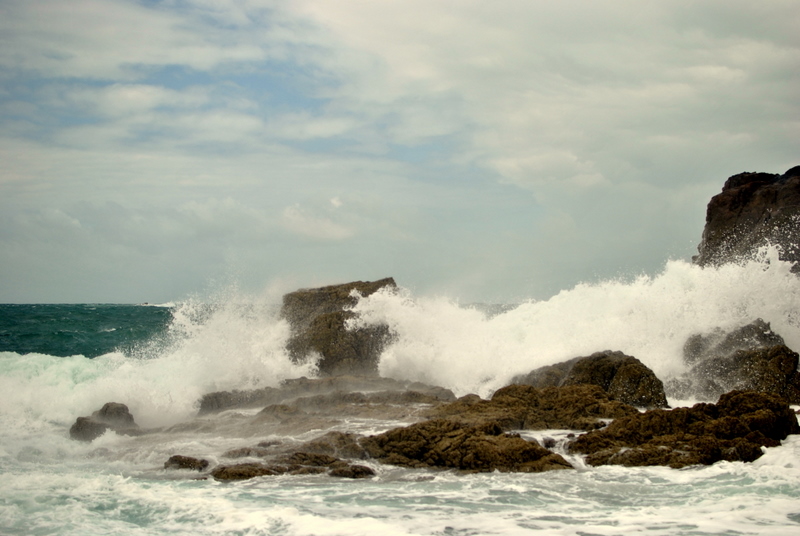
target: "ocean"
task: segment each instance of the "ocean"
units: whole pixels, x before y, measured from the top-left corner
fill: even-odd
[[[263,440],[305,441],[326,430],[307,430],[281,438],[234,426],[249,415],[247,409],[196,419],[199,397],[212,391],[277,386],[284,379],[315,375],[313,364],[293,364],[284,348],[290,329],[279,317],[276,301],[232,291],[209,300],[192,299],[163,305],[0,305],[0,534],[7,535],[376,535],[506,535],[510,534],[597,535],[788,535],[800,532],[800,437],[792,436],[753,463],[722,463],[678,470],[667,468],[590,467],[578,456],[566,456],[576,470],[533,474],[496,473],[462,474],[451,471],[414,470],[367,462],[377,475],[365,480],[338,479],[323,475],[265,477],[237,482],[193,479],[198,473],[163,470],[163,464],[173,453],[201,457],[217,464],[223,451]],[[664,380],[685,371],[680,352],[690,334],[737,327],[762,317],[794,350],[800,349],[800,281],[770,249],[751,262],[701,269],[685,261],[669,261],[659,274],[575,286],[545,300],[530,300],[498,308],[463,304],[446,297],[378,292],[357,304],[363,323],[384,322],[397,336],[380,358],[380,375],[444,386],[460,396],[473,392],[486,398],[520,372],[609,348],[637,357]],[[88,444],[71,440],[67,431],[78,416],[88,415],[110,401],[126,403],[140,426],[162,431],[137,437],[107,434]],[[368,434],[390,429],[398,423],[365,419],[336,425]],[[689,405],[698,401],[669,399],[671,406]],[[546,431],[556,437],[570,431]]]

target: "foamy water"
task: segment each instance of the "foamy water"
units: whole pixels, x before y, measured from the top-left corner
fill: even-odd
[[[126,403],[142,427],[165,426],[191,419],[204,392],[278,385],[282,379],[314,375],[314,364],[294,365],[283,348],[290,331],[273,304],[235,294],[212,305],[196,300],[176,305],[168,333],[139,347],[133,356],[113,352],[94,359],[0,352],[0,473],[0,534],[209,534],[374,535],[517,534],[531,532],[546,534],[791,534],[800,528],[800,440],[793,436],[752,464],[724,463],[681,470],[662,468],[587,467],[574,458],[578,470],[540,474],[485,474],[464,476],[449,472],[423,472],[376,465],[377,477],[364,481],[344,481],[321,476],[263,478],[234,484],[192,480],[160,468],[175,453],[204,457],[215,463],[224,450],[254,441],[230,432],[186,430],[133,438],[108,434],[87,445],[69,440],[67,430],[78,415],[86,415],[112,400]],[[684,370],[680,352],[688,335],[765,319],[792,349],[800,348],[800,280],[767,249],[760,258],[746,264],[702,269],[682,261],[669,262],[661,274],[632,280],[580,285],[544,301],[529,301],[494,316],[444,297],[414,296],[405,290],[380,292],[359,301],[360,324],[388,323],[396,337],[380,360],[381,375],[441,385],[460,395],[472,392],[487,396],[521,372],[600,350],[619,350],[639,358],[664,380]],[[374,423],[375,431],[392,423]]]

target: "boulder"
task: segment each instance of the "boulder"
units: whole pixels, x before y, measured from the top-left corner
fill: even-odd
[[[753,256],[759,247],[769,243],[780,247],[780,259],[795,263],[793,270],[800,270],[800,265],[796,264],[800,257],[800,166],[795,166],[782,175],[777,174],[748,172],[732,176],[725,183],[721,193],[711,199],[707,208],[706,223],[698,249],[699,254],[692,259],[701,266],[722,264]]]
[[[721,460],[751,462],[763,455],[761,448],[776,446],[790,434],[800,433],[796,415],[784,400],[774,395],[749,391],[732,391],[721,396],[717,404],[702,403],[689,408],[678,408],[671,410],[656,409],[615,420],[605,428],[589,432],[578,437],[568,446],[571,453],[587,454],[586,461],[591,465],[614,465],[637,466],[664,465],[676,468],[700,464],[709,465]]]
[[[484,400],[474,395],[468,395],[448,404],[439,405],[424,414],[430,418],[446,419],[472,425],[478,425],[490,422],[497,423],[503,430],[535,430],[558,429],[590,430],[605,426],[606,421],[640,413],[637,409],[630,405],[610,399],[608,394],[599,386],[587,384],[539,389],[528,385],[511,385],[496,391],[490,400]]]
[[[291,327],[291,336],[287,344],[287,349],[294,360],[300,362],[318,357],[317,366],[321,375],[326,376],[346,374],[377,374],[377,365],[380,354],[392,336],[386,325],[365,328],[349,329],[347,323],[357,315],[350,310],[357,302],[359,296],[368,296],[385,287],[397,288],[392,277],[372,282],[360,281],[311,289],[303,289],[287,294],[283,298],[281,316],[288,321]]]
[[[209,466],[209,462],[204,459],[200,459],[192,457],[180,455],[172,455],[164,465],[164,469],[186,469],[198,471],[203,471]]]
[[[752,390],[779,395],[792,404],[800,404],[800,374],[798,370],[798,354],[785,346],[782,337],[771,330],[768,323],[760,319],[728,333],[718,330],[706,335],[698,334],[689,338],[684,348],[684,360],[692,366],[687,373],[669,382],[666,387],[675,398],[696,398],[712,400],[731,390]]]
[[[636,358],[617,351],[596,352],[588,357],[578,357],[565,362],[537,369],[526,375],[514,377],[512,383],[529,385],[539,388],[586,384],[597,385],[606,391],[611,399],[639,407],[668,407],[663,385],[653,372]]]
[[[444,419],[434,419],[362,439],[361,444],[370,456],[384,463],[415,468],[449,468],[472,472],[500,471],[505,472],[539,472],[558,469],[568,469],[573,468],[563,457],[544,448],[535,441],[526,441],[516,434],[505,434],[499,424],[490,422],[475,426]]]
[[[89,417],[79,417],[70,429],[70,437],[75,440],[90,442],[110,429],[121,435],[140,435],[142,432],[125,404],[111,402],[105,404],[100,410],[96,411]]]

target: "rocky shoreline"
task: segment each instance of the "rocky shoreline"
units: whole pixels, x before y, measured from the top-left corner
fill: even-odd
[[[683,347],[688,373],[665,383],[635,357],[608,349],[519,375],[486,400],[472,394],[457,399],[447,388],[379,377],[377,364],[382,351],[393,340],[390,328],[384,325],[356,327],[353,307],[360,297],[398,289],[393,278],[379,280],[299,290],[284,296],[281,314],[292,328],[286,351],[297,362],[315,359],[320,377],[291,379],[274,388],[206,394],[199,402],[196,420],[160,430],[141,430],[124,404],[110,403],[88,417],[79,417],[69,432],[74,440],[91,441],[110,430],[119,434],[136,435],[201,430],[213,419],[227,414],[231,429],[244,430],[243,437],[262,437],[323,431],[317,438],[296,445],[268,439],[221,453],[220,458],[241,461],[217,463],[177,453],[164,463],[164,469],[188,471],[219,480],[240,480],[259,476],[321,474],[346,478],[370,478],[375,464],[469,472],[536,472],[574,469],[569,456],[580,456],[588,465],[667,466],[675,468],[726,461],[750,462],[800,429],[792,405],[800,404],[798,356],[763,318],[734,329],[694,334]],[[745,173],[728,178],[722,193],[711,200],[697,262],[701,266],[735,261],[768,242],[779,246],[784,259],[796,262],[800,231],[800,166],[780,175]],[[349,420],[395,421],[399,425],[382,433],[362,434],[345,428]],[[523,430],[571,430],[563,441],[524,439]],[[667,396],[718,401],[669,410]]]

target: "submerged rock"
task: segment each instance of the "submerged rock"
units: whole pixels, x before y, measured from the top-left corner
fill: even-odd
[[[384,325],[357,329],[347,329],[347,322],[357,316],[350,309],[358,302],[356,295],[368,296],[383,288],[397,288],[392,277],[372,282],[360,281],[311,289],[303,289],[287,294],[283,298],[281,316],[289,322],[292,332],[287,348],[294,361],[301,362],[319,355],[317,364],[320,374],[325,376],[347,374],[377,374],[377,363],[381,352],[391,337],[388,327]]]
[[[721,396],[717,404],[698,404],[690,408],[678,408],[670,410],[657,409],[615,420],[603,429],[589,432],[578,437],[569,447],[571,452],[587,454],[586,462],[592,465],[615,465],[638,466],[665,465],[676,468],[700,464],[712,464],[720,460],[752,462],[762,455],[761,446],[776,446],[790,434],[800,433],[796,415],[784,400],[777,396],[750,391],[734,391]]]
[[[526,375],[515,377],[511,383],[530,385],[538,388],[555,387],[583,384],[597,385],[604,389],[612,399],[639,407],[668,407],[663,384],[648,367],[636,358],[617,351],[596,352],[588,357],[579,357],[557,364],[539,368]]]
[[[782,175],[765,173],[743,173],[730,177],[725,183],[721,193],[713,197],[708,204],[705,227],[698,248],[699,254],[692,259],[701,266],[722,264],[752,257],[758,248],[769,243],[780,247],[780,259],[795,263],[793,270],[798,271],[800,267],[797,263],[800,258],[800,166],[795,166]]]
[[[516,434],[506,434],[498,423],[486,423],[478,425],[469,425],[446,419],[435,419],[362,439],[361,444],[370,456],[384,463],[416,468],[436,467],[475,472],[501,471],[506,472],[538,472],[560,469],[573,468],[563,457],[544,448],[535,441],[526,441]]]
[[[69,430],[70,437],[75,440],[90,442],[102,435],[109,429],[121,435],[138,435],[144,433],[135,422],[126,404],[111,402],[105,404],[100,410],[96,411],[89,417],[79,417]]]

